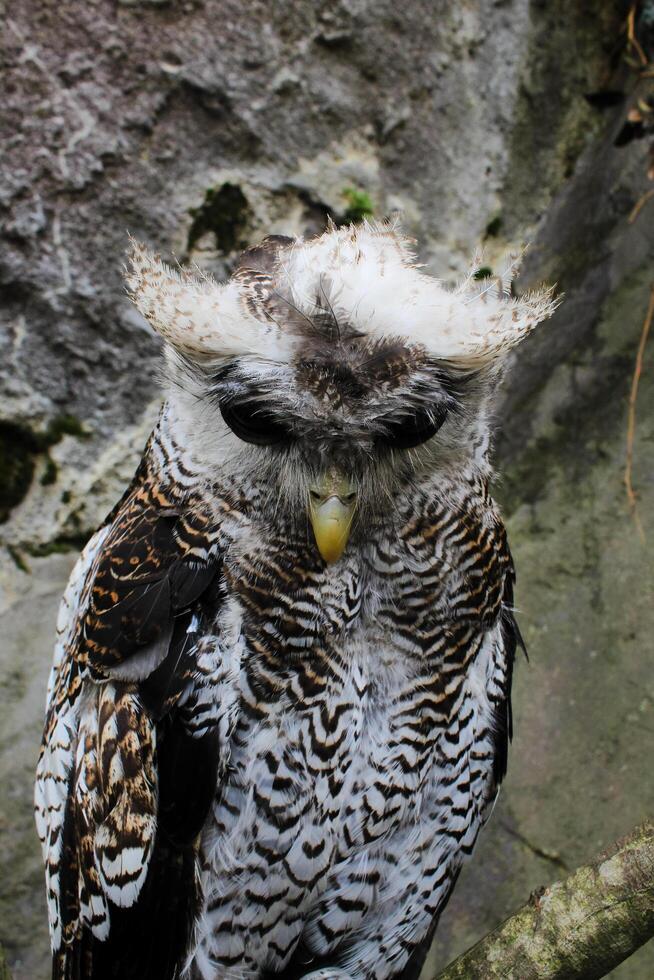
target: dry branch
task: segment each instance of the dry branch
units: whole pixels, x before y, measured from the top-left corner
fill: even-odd
[[[647,66],[649,62],[636,35],[635,28],[636,19],[637,3],[633,3],[629,11],[627,19],[627,37],[629,46],[635,50],[640,61],[643,66]]]
[[[654,935],[654,823],[648,822],[589,865],[580,868],[572,875],[546,889],[439,974],[436,980],[493,980],[500,977],[506,980],[595,980],[607,974]]]
[[[628,414],[627,447],[626,462],[624,480],[629,505],[641,537],[644,540],[644,534],[637,510],[637,500],[632,481],[633,463],[633,453],[635,433],[636,413],[636,404],[639,382],[642,371],[645,347],[654,315],[654,285],[651,290],[647,313],[644,321],[639,344],[629,400]]]
[[[628,218],[628,221],[631,225],[636,220],[642,209],[651,198],[654,197],[654,189],[650,189],[640,197],[634,206]]]

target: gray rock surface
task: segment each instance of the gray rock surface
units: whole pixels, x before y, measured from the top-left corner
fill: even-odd
[[[485,244],[484,264],[493,269],[506,249],[531,240],[520,288],[543,279],[558,282],[567,296],[558,314],[521,350],[501,408],[498,451],[505,476],[496,489],[508,517],[519,577],[517,600],[532,662],[517,665],[515,685],[516,734],[506,786],[476,854],[443,918],[426,977],[494,925],[533,890],[573,867],[654,810],[651,764],[654,724],[651,516],[654,499],[654,344],[649,345],[639,392],[634,475],[646,538],[643,544],[628,512],[623,484],[628,391],[654,269],[654,200],[631,225],[627,217],[646,185],[646,142],[613,147],[630,102],[602,113],[588,104],[583,94],[605,86],[634,88],[634,76],[618,64],[626,3],[507,0],[320,3],[217,0],[121,1],[23,0],[5,10],[0,205],[0,520],[0,666],[3,700],[0,728],[1,935],[16,980],[47,977],[47,941],[40,861],[31,815],[31,787],[57,602],[76,550],[116,499],[133,468],[156,410],[158,344],[125,299],[119,274],[128,231],[163,251],[225,276],[239,248],[267,233],[313,233],[330,213],[341,221],[371,208],[378,216],[399,209],[430,270],[449,280],[461,273],[477,243]],[[654,949],[651,944],[613,973],[622,980],[647,980],[654,975]]]

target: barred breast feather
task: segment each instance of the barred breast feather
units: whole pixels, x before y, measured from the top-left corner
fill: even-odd
[[[481,480],[423,489],[397,501],[392,523],[379,528],[335,566],[324,565],[300,523],[258,524],[251,505],[258,489],[211,484],[191,469],[163,414],[131,487],[79,559],[62,603],[36,797],[37,824],[46,863],[55,977],[337,977],[417,977],[436,923],[466,855],[470,853],[504,773],[510,726],[510,684],[517,634],[512,612],[513,569],[504,531]]]
[[[226,284],[191,268],[173,269],[134,241],[125,283],[137,308],[164,340],[166,401],[132,484],[81,555],[62,601],[36,790],[36,819],[45,861],[55,980],[271,980],[411,980],[418,977],[442,909],[491,809],[505,771],[511,728],[510,687],[519,634],[513,615],[513,568],[505,531],[489,492],[492,405],[507,354],[557,307],[550,288],[514,297],[510,288],[517,262],[488,282],[472,274],[454,290],[426,274],[396,224],[366,224],[328,229],[310,241],[271,236],[244,252]]]

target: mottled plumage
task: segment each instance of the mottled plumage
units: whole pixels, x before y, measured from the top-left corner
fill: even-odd
[[[442,908],[489,812],[506,767],[512,669],[518,634],[513,615],[513,568],[502,523],[489,494],[489,412],[505,353],[554,308],[549,291],[514,300],[503,283],[467,281],[452,293],[416,268],[408,244],[393,227],[330,230],[309,243],[274,237],[245,253],[229,284],[219,286],[198,272],[172,271],[134,243],[127,281],[136,305],[166,340],[167,398],[133,483],[80,556],[62,603],[36,793],[37,824],[45,859],[55,977],[285,977],[417,978]]]

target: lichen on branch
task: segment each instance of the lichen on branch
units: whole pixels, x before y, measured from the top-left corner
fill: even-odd
[[[654,823],[649,821],[588,865],[580,868],[570,876],[535,895],[520,909],[468,951],[448,966],[435,980],[488,980],[499,977],[509,980],[593,980],[606,975],[654,935]]]

